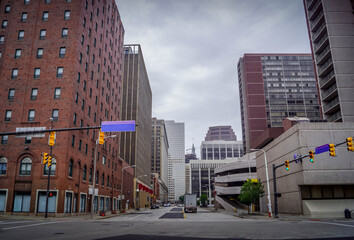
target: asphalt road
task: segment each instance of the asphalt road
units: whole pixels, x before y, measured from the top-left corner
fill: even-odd
[[[142,212],[139,214],[128,214],[121,216],[117,216],[100,220],[89,220],[88,218],[42,219],[26,220],[0,219],[0,239],[4,239],[8,240],[15,239],[113,239],[126,240],[124,239],[144,240],[174,240],[187,239],[191,240],[210,239],[325,239],[354,239],[354,220],[322,221],[294,220],[290,219],[286,220],[278,220],[263,218],[256,219],[238,218],[229,213],[214,213],[207,210],[199,210],[197,214],[193,213],[185,214],[186,218],[170,219],[159,218],[172,210],[172,208],[161,208]]]

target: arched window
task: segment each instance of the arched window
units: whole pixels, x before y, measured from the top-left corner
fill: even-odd
[[[83,180],[86,181],[86,179],[87,169],[86,164],[83,169]]]
[[[69,169],[68,176],[71,177],[73,176],[73,160],[70,160],[69,165]]]
[[[90,168],[89,175],[89,182],[92,182],[92,168]]]
[[[108,188],[109,186],[109,174],[107,177],[107,184],[106,182]]]
[[[20,169],[20,175],[31,175],[31,168],[32,162],[31,158],[27,157],[26,157],[21,160]]]
[[[103,172],[101,182],[102,186],[104,186],[104,183],[105,177]]]
[[[52,158],[51,173],[50,172],[51,177],[53,175],[54,177],[56,170],[56,159],[54,158]],[[44,167],[43,175],[48,175],[49,173],[49,169],[47,163],[46,163]]]
[[[6,175],[7,167],[7,159],[5,157],[1,157],[0,160],[0,175]]]

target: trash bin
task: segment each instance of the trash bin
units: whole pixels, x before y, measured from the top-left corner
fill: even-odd
[[[349,209],[346,209],[344,210],[345,218],[349,218],[347,219],[351,218],[351,214]]]

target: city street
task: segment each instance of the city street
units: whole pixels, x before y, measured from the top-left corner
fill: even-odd
[[[354,220],[333,220],[303,219],[299,217],[293,217],[282,218],[275,220],[263,216],[243,217],[245,218],[236,217],[231,213],[221,211],[216,213],[205,209],[198,209],[198,214],[185,214],[185,218],[160,218],[167,213],[179,213],[179,209],[170,207],[143,211],[124,215],[92,220],[87,216],[49,219],[45,220],[36,216],[31,219],[23,220],[19,218],[15,220],[5,216],[0,218],[0,233],[1,239],[70,239],[162,239],[306,239],[318,239],[322,238],[335,239],[352,239],[354,236]]]

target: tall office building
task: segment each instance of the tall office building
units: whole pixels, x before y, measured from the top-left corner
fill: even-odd
[[[316,67],[317,77],[317,86],[319,90],[320,102],[323,119],[332,122],[354,122],[354,80],[354,18],[354,0],[304,0],[305,11],[313,59]]]
[[[238,63],[238,73],[241,113],[243,141],[243,147],[246,154],[252,146],[252,144],[262,132],[268,128],[278,128],[282,126],[282,120],[287,117],[306,117],[312,120],[320,120],[320,113],[319,109],[318,96],[312,59],[310,54],[245,54],[240,59]]]
[[[213,127],[209,127],[209,129],[205,138],[205,141],[221,140],[230,141],[236,141],[237,139],[235,134],[231,126],[215,126]]]
[[[0,1],[0,21],[2,25],[0,32],[0,112],[2,116],[0,120],[0,132],[14,131],[18,128],[44,127],[49,128],[68,128],[100,125],[101,121],[120,120],[120,106],[122,79],[122,61],[124,29],[114,0],[100,1],[63,1],[27,0],[23,1]],[[52,148],[52,158],[50,189],[52,196],[49,201],[48,211],[52,215],[59,215],[90,211],[92,201],[88,189],[95,180],[99,196],[94,199],[95,210],[108,210],[117,208],[117,199],[120,194],[121,170],[126,165],[118,156],[118,138],[109,138],[104,145],[98,145],[97,170],[95,179],[93,179],[93,162],[98,130],[56,132],[56,144]],[[50,152],[47,135],[37,136],[16,137],[12,135],[1,137],[0,154],[0,204],[2,212],[14,212],[42,214],[45,210],[47,179],[49,172],[48,166],[41,164],[43,152]],[[125,184],[129,183],[126,177]]]
[[[186,189],[185,182],[185,132],[184,123],[178,123],[174,121],[165,121],[165,125],[168,139],[169,146],[169,150],[168,152],[169,156],[168,175],[168,187],[169,191],[168,195],[169,201],[178,201],[179,197],[185,194],[185,187]]]

